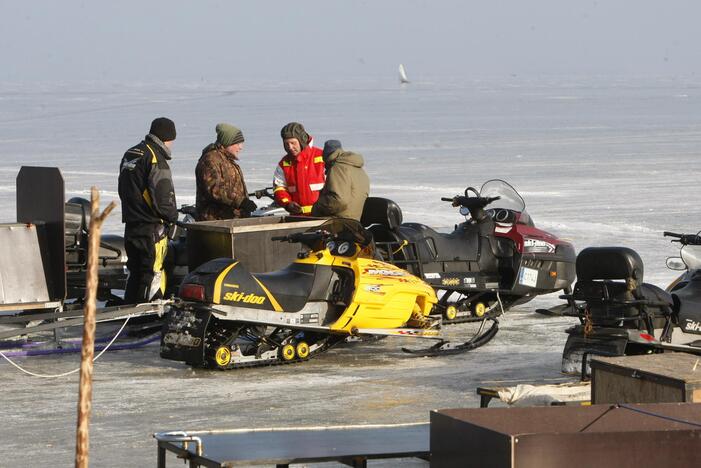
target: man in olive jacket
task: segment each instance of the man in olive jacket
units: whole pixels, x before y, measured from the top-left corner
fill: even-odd
[[[338,140],[329,140],[324,144],[323,157],[326,169],[326,181],[318,199],[312,207],[312,216],[327,217],[340,217],[360,220],[365,202],[369,193],[369,179],[363,168],[364,162],[362,155],[344,150]]]

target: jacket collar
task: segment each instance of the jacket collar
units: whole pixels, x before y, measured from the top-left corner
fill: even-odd
[[[172,156],[171,151],[159,138],[152,134],[147,134],[144,141],[150,142],[156,145],[162,152],[167,160],[170,160]]]

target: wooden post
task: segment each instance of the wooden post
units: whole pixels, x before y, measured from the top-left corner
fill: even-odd
[[[89,422],[91,410],[92,390],[92,378],[93,368],[96,303],[98,280],[98,272],[100,237],[100,233],[103,221],[116,206],[114,200],[99,216],[99,193],[96,187],[91,188],[91,215],[88,239],[88,259],[86,281],[86,293],[84,311],[84,325],[82,342],[78,410],[76,440],[76,447],[75,468],[87,468],[89,457]]]

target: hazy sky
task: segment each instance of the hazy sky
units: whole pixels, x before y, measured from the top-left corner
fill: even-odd
[[[602,0],[598,1],[552,0],[470,0],[266,1],[161,0],[155,1],[0,0],[0,81],[108,80],[112,81],[197,80],[304,80],[308,77],[327,79],[395,74],[398,62],[405,63],[412,77],[449,76],[475,78],[498,75],[623,75],[680,76],[701,75],[701,1]]]

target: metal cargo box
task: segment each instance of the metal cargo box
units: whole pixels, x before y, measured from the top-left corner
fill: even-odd
[[[511,408],[450,409],[431,412],[430,423],[431,468],[493,468],[562,468],[619,467],[684,467],[699,466],[698,450],[701,433],[701,405],[686,403],[668,403],[664,404],[646,404]]]
[[[300,244],[272,241],[272,237],[285,235],[304,231],[322,224],[326,219],[292,216],[270,216],[264,217],[195,222],[188,225],[186,242],[188,265],[190,271],[210,260],[221,257],[236,258],[251,272],[266,272],[282,268],[292,262],[301,248]]]
[[[30,224],[0,224],[0,309],[32,308],[39,303],[46,303],[50,301],[42,258],[37,226]]]
[[[626,403],[701,402],[701,357],[684,353],[662,353],[633,356],[609,357],[598,357],[591,359],[592,379],[592,403]]]

